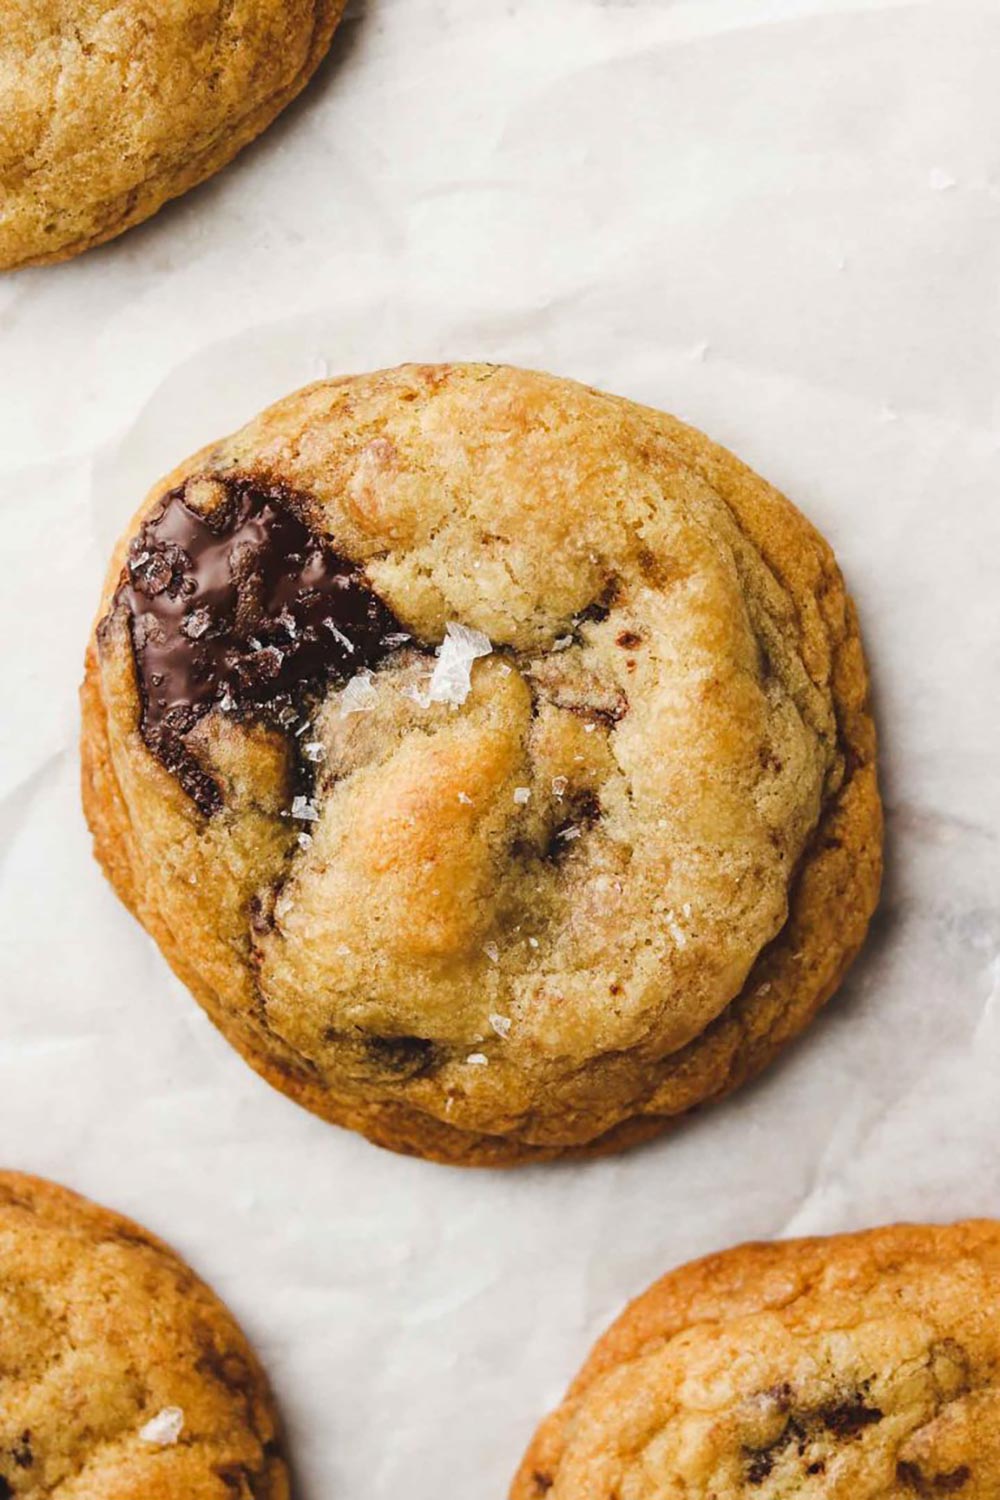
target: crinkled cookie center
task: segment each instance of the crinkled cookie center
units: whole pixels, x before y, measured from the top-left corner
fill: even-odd
[[[206,727],[223,720],[244,735],[243,758],[255,756],[254,726],[280,731],[296,770],[283,812],[288,834],[280,867],[263,858],[249,926],[253,983],[267,1026],[326,1074],[365,1086],[421,1088],[430,1077],[453,1093],[493,1089],[513,1115],[532,1106],[534,1088],[519,1081],[551,1063],[562,1071],[629,1051],[656,1058],[683,1048],[738,994],[757,955],[783,925],[793,870],[818,819],[834,747],[801,706],[801,662],[776,663],[726,537],[670,511],[662,522],[659,555],[623,530],[622,557],[609,557],[596,598],[533,647],[495,647],[474,622],[442,620],[436,641],[408,629],[405,589],[381,599],[362,569],[339,554],[309,523],[323,511],[307,499],[249,477],[197,478],[167,496],[133,542],[115,604],[128,612],[141,701],[142,739],[213,823],[241,818],[239,803],[227,804]],[[421,1103],[440,1108],[438,1086]]]
[[[596,1381],[567,1417],[566,1446],[555,1473],[537,1475],[538,1494],[562,1500],[655,1500],[678,1493],[696,1500],[731,1500],[752,1495],[767,1500],[847,1494],[866,1500],[912,1495],[990,1494],[996,1453],[981,1437],[993,1429],[1000,1407],[1000,1396],[961,1341],[937,1335],[927,1321],[895,1305],[863,1317],[851,1308],[843,1328],[794,1330],[777,1312],[733,1324],[698,1326]]]

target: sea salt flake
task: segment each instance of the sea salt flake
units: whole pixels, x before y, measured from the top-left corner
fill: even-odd
[[[568,786],[568,778],[564,776],[557,776],[552,779],[551,785],[553,794],[558,798],[562,798]]]
[[[528,941],[529,946],[533,949],[537,949],[539,946],[539,940],[533,936],[529,936]]]
[[[304,796],[300,795],[295,797],[292,804],[291,815],[293,819],[312,822],[318,820],[319,814],[313,802]]]
[[[318,741],[311,741],[303,744],[302,749],[304,756],[309,760],[313,762],[319,762],[325,758],[326,752],[324,745]]]
[[[472,805],[473,799],[468,794],[461,790],[457,795],[457,797],[459,802],[465,805]]]
[[[512,1024],[511,1018],[498,1014],[490,1014],[488,1018],[490,1025],[495,1033],[501,1038],[505,1038],[509,1035]]]
[[[305,832],[300,832],[297,836],[297,842],[302,849],[308,849],[311,845],[313,840],[311,835]]]
[[[507,677],[511,675],[513,670],[512,666],[508,663],[502,663],[499,668],[499,670],[502,676]]]
[[[207,608],[201,607],[192,611],[185,617],[181,627],[183,634],[188,638],[194,640],[200,639],[211,626],[211,615]]]
[[[382,638],[382,644],[391,649],[401,646],[411,639],[411,635],[406,632],[394,632],[386,634]]]
[[[583,729],[584,733],[589,734],[593,733],[596,729],[597,725],[593,722],[584,723]]]
[[[402,694],[423,709],[429,708],[431,700],[427,692],[421,689],[417,683],[411,683],[402,688]]]
[[[324,626],[347,652],[353,654],[355,650],[355,645],[337,626],[331,618],[327,617],[322,622]]]
[[[486,1055],[480,1052],[469,1054],[465,1061],[470,1065],[477,1066],[488,1066],[488,1059]]]
[[[484,951],[489,959],[494,963],[499,963],[500,957],[499,948],[495,942],[489,942],[484,945]]]
[[[171,1446],[177,1442],[184,1425],[184,1414],[182,1408],[171,1406],[163,1409],[147,1422],[139,1431],[139,1436],[142,1441],[161,1446]]]
[[[464,703],[471,689],[471,670],[476,659],[492,654],[492,644],[483,632],[454,622],[447,622],[446,635],[438,651],[438,657],[430,682],[427,695],[430,702],[450,703],[457,706]]]
[[[360,672],[349,680],[340,694],[340,717],[345,718],[351,714],[361,712],[369,712],[375,708],[377,700],[377,693],[370,676]]]
[[[678,922],[674,912],[671,908],[665,915],[665,922],[672,938],[679,949],[684,949],[687,945],[688,937]]]
[[[516,786],[513,792],[513,801],[518,805],[525,805],[529,802],[531,795],[531,789],[527,786]]]
[[[552,652],[560,652],[569,648],[573,643],[573,635],[565,635],[554,640],[551,647]]]
[[[559,832],[557,836],[564,841],[569,841],[577,839],[581,836],[581,830],[578,826],[570,825]]]

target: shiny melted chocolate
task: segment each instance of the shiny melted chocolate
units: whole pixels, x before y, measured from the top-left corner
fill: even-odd
[[[237,716],[263,718],[287,729],[299,722],[309,696],[333,680],[344,680],[376,663],[407,639],[397,620],[372,590],[360,569],[337,553],[299,518],[300,501],[288,491],[249,479],[219,479],[227,498],[207,514],[188,505],[183,487],[171,492],[132,542],[115,605],[127,607],[142,702],[141,730],[144,740],[206,815],[221,809],[221,791],[187,747],[183,737],[215,705]]]

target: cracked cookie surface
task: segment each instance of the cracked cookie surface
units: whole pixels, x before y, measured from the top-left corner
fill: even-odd
[[[744,1246],[673,1271],[635,1301],[598,1343],[560,1408],[541,1425],[512,1488],[510,1500],[834,1500],[905,1500],[956,1495],[965,1500],[993,1500],[1000,1491],[1000,1224],[984,1221],[943,1227],[899,1226],[833,1238]]]
[[[0,95],[4,102],[0,131],[0,270],[64,259],[109,239],[152,215],[165,203],[215,173],[260,133],[303,87],[327,51],[345,0],[180,0],[153,7],[138,0],[15,0],[5,6],[0,38]]]
[[[52,1183],[11,1172],[0,1172],[0,1498],[15,1500],[213,1500],[288,1500],[289,1486],[267,1382],[247,1342],[226,1309],[169,1248],[135,1224]]]
[[[317,384],[280,402],[239,433],[191,459],[152,491],[112,561],[83,684],[83,792],[98,857],[118,891],[213,1018],[258,1070],[310,1108],[394,1148],[452,1161],[496,1164],[628,1144],[743,1081],[801,1029],[833,990],[863,938],[880,883],[881,827],[865,666],[854,613],[828,545],[785,499],[723,450],[670,417],[553,377],[493,366],[417,366]]]

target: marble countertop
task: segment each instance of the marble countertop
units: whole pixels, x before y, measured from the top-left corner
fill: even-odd
[[[5,694],[0,736],[0,1115],[5,1163],[58,1178],[134,1216],[176,1244],[234,1308],[262,1353],[285,1410],[304,1500],[497,1500],[534,1425],[622,1301],[678,1260],[745,1238],[834,1230],[890,1219],[1000,1214],[1000,696],[1000,93],[1000,11],[991,0],[361,0],[311,89],[234,167],[122,240],[71,264],[0,280],[0,484]],[[150,482],[184,455],[309,378],[414,358],[506,359],[574,376],[675,411],[729,445],[791,495],[835,544],[860,608],[875,677],[890,859],[882,911],[850,982],[814,1030],[756,1085],[645,1151],[598,1164],[497,1175],[461,1173],[392,1157],[313,1119],[261,1083],[214,1032],[107,889],[92,862],[77,800],[76,694],[86,633],[110,545]]]

